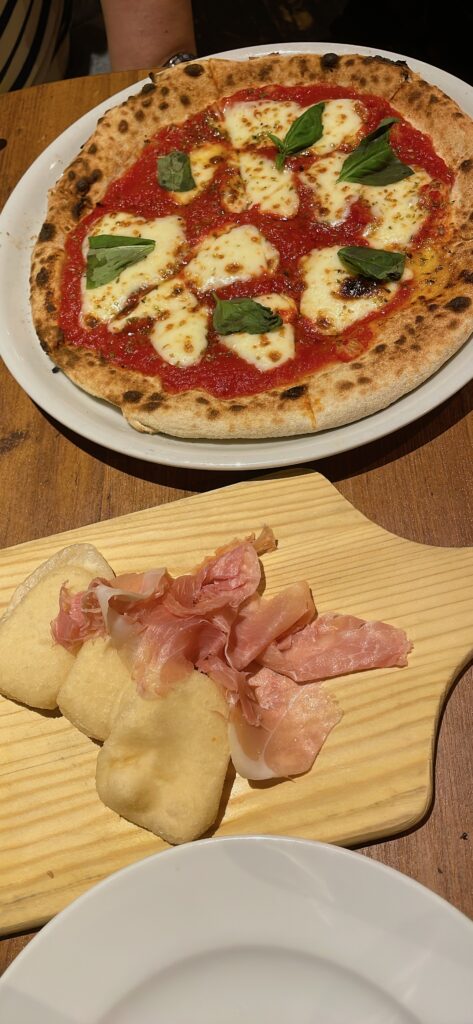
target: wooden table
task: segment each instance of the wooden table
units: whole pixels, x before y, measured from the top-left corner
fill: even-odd
[[[1,365],[0,370],[0,544],[4,547],[155,505],[244,479],[244,474],[223,474],[167,468],[118,455],[73,434],[37,408]],[[469,386],[437,409],[392,436],[355,451],[320,461],[316,466],[365,515],[392,532],[420,542],[451,546],[473,544],[473,477],[471,463],[473,385]],[[470,698],[471,670],[464,673],[450,695],[442,720],[436,760],[434,805],[422,823],[407,834],[363,848],[364,854],[390,865],[426,885],[473,918],[473,712]],[[0,150],[0,206],[37,155],[74,120],[110,95],[145,76],[137,71],[55,83],[0,97],[0,133],[7,142]],[[31,933],[0,941],[0,965],[3,970],[32,937]]]

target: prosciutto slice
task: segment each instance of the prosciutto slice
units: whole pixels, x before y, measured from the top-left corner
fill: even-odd
[[[239,705],[232,709],[229,726],[229,736],[231,756],[237,772],[243,777],[254,780],[263,780],[300,774],[309,770],[329,733],[342,717],[342,713],[333,700],[319,684],[300,685],[264,667],[251,679],[260,712],[260,724],[256,726],[248,723]]]
[[[209,675],[223,689],[230,709],[229,734],[233,761],[239,774],[252,779],[266,779],[308,772],[329,732],[339,720],[342,712],[320,683],[324,679],[373,668],[405,665],[411,645],[403,631],[383,622],[368,622],[351,615],[328,613],[317,616],[308,582],[296,582],[269,600],[260,596],[261,570],[259,555],[275,547],[274,534],[266,526],[259,536],[235,541],[207,559],[193,572],[173,579],[164,568],[109,580],[95,579],[82,594],[71,595],[65,585],[61,588],[59,613],[51,628],[56,641],[74,652],[90,636],[109,635],[126,663],[141,696],[151,698],[161,694],[195,668]]]
[[[277,638],[285,636],[288,632],[304,626],[311,621],[315,613],[315,608],[311,592],[307,582],[298,582],[287,588],[269,600],[259,599],[258,604],[252,603],[250,615],[244,612],[235,622],[226,651],[228,660],[235,668],[243,669],[258,657]]]
[[[403,630],[379,621],[365,621],[350,615],[341,615],[334,613],[324,613],[303,629],[269,645],[258,658],[263,665],[287,676],[299,683],[318,681],[373,668],[401,666],[407,665],[407,655],[412,647]]]

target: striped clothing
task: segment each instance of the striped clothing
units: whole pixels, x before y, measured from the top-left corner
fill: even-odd
[[[6,92],[41,83],[61,79],[64,75],[67,63],[69,42],[68,34],[71,12],[72,0],[0,0],[0,92]]]

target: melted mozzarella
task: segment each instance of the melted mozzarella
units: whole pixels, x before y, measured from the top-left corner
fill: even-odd
[[[235,333],[219,337],[220,342],[247,362],[263,372],[272,369],[293,358],[295,353],[294,328],[290,323],[284,322],[280,327],[270,332],[261,334],[252,334],[244,332]],[[256,297],[255,301],[270,308],[284,317],[296,310],[295,302],[286,296],[278,294],[268,294]]]
[[[348,290],[342,291],[344,284],[351,278],[355,279],[357,275],[351,275],[343,266],[337,254],[339,246],[333,247],[312,251],[301,259],[300,264],[304,279],[305,286],[301,299],[300,308],[301,314],[311,320],[319,331],[328,334],[335,334],[344,330],[357,321],[380,309],[391,300],[399,287],[399,282],[373,282],[371,292],[352,298]]]
[[[279,263],[279,253],[253,225],[243,225],[231,229],[223,234],[213,234],[206,237],[199,247],[197,253],[184,269],[184,274],[191,284],[201,291],[209,290],[227,285],[239,280],[243,281],[262,274],[274,271]]]
[[[184,257],[186,245],[183,219],[177,216],[168,216],[148,221],[128,213],[108,213],[93,225],[91,235],[120,235],[153,239],[156,243],[155,249],[146,257],[135,264],[125,268],[115,280],[90,290],[85,289],[85,274],[82,283],[82,318],[85,326],[89,326],[88,319],[104,322],[109,321],[123,309],[132,294],[140,290],[154,285],[174,272]],[[88,239],[86,243],[86,256],[88,251]]]
[[[350,144],[355,147],[358,135],[363,125],[363,121],[357,110],[357,104],[354,100],[341,98],[326,101],[322,117],[323,133],[321,137],[312,147],[317,154],[325,154],[337,149],[342,145]]]
[[[287,168],[280,171],[276,168],[274,159],[269,159],[256,151],[249,151],[240,154],[239,158],[240,172],[243,180],[249,207],[258,205],[262,212],[272,214],[284,218],[295,216],[299,206],[299,199],[297,191],[294,185],[293,175]]]
[[[215,143],[209,143],[196,148],[191,151],[189,156],[192,174],[197,187],[185,192],[170,192],[169,195],[179,204],[186,204],[192,201],[199,193],[203,191],[213,178],[217,169],[225,159],[225,149],[221,144]]]
[[[377,248],[392,248],[408,246],[428,215],[428,210],[420,205],[420,190],[432,180],[425,171],[419,170],[404,180],[385,186],[363,186],[363,196],[370,205],[376,223],[369,226],[365,233],[370,245]]]
[[[313,192],[315,218],[333,225],[343,221],[347,216],[353,202],[361,196],[363,188],[361,184],[337,181],[346,155],[338,153],[315,160],[301,175],[301,182]]]
[[[291,101],[258,100],[249,102],[239,102],[227,107],[224,114],[224,123],[232,144],[237,149],[243,148],[249,145],[272,145],[267,136],[268,131],[282,139],[295,119],[303,112],[303,108]]]
[[[128,316],[114,322],[109,329],[120,330],[131,325],[134,319],[153,318],[155,322],[149,335],[150,340],[158,354],[170,364],[182,367],[187,367],[198,362],[206,348],[209,313],[208,308],[200,306],[196,296],[188,289],[180,278],[174,278],[164,282],[155,289],[144,296]]]

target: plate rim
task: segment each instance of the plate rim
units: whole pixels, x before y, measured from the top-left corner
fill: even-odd
[[[209,857],[225,857],[225,849],[231,847],[246,850],[257,844],[263,852],[269,849],[295,852],[296,864],[299,851],[302,858],[308,857],[323,879],[340,865],[349,878],[351,865],[366,878],[377,877],[381,884],[385,881],[387,896],[393,890],[411,896],[419,911],[419,927],[424,928],[423,916],[420,912],[423,908],[442,918],[458,930],[459,941],[467,941],[473,954],[473,921],[445,899],[415,879],[393,867],[359,852],[335,845],[297,837],[256,833],[250,834],[203,839],[155,853],[120,869],[99,882],[76,899],[44,926],[8,967],[0,979],[0,1010],[10,994],[15,992],[15,981],[27,975],[31,960],[33,976],[35,972],[34,960],[44,955],[48,956],[48,943],[52,934],[57,941],[64,924],[68,924],[71,917],[84,916],[83,925],[87,926],[87,915],[90,909],[100,910],[100,902],[112,893],[117,901],[137,875],[153,875],[161,870],[155,866],[173,861],[177,872],[179,864],[188,870],[189,858],[199,859],[204,848],[210,848],[214,851]],[[37,974],[35,979],[37,994],[38,998],[46,993],[41,991],[42,978]],[[313,879],[312,874],[308,880],[308,896],[312,895]],[[427,1024],[428,1017],[421,1016],[418,1024]],[[455,1016],[450,1024],[460,1024],[460,1019]],[[473,978],[470,988],[473,995]]]
[[[415,389],[385,408],[352,423],[315,433],[279,438],[220,440],[178,438],[163,434],[149,435],[140,433],[129,426],[120,411],[84,392],[61,374],[61,395],[55,396],[50,376],[54,363],[41,351],[30,313],[27,317],[28,345],[37,364],[44,368],[39,378],[37,368],[32,371],[18,353],[7,330],[0,332],[0,354],[11,374],[32,400],[59,423],[77,435],[106,449],[151,463],[204,470],[251,471],[298,465],[350,451],[387,436],[409,425],[453,396],[471,380],[471,357],[473,353],[473,336],[435,373]],[[6,260],[1,240],[3,230],[8,231],[9,219],[31,184],[40,176],[42,195],[50,186],[41,181],[47,175],[48,163],[58,146],[69,150],[69,155],[60,158],[61,169],[78,150],[77,133],[89,136],[102,112],[140,90],[146,80],[140,81],[114,94],[78,118],[43,150],[19,180],[0,214],[0,267]],[[356,52],[404,60],[425,77],[440,75],[452,89],[462,89],[471,102],[473,115],[473,87],[448,72],[413,58],[380,48],[343,43],[289,43],[255,45],[219,52],[202,58],[238,59],[278,52],[285,53]],[[38,230],[42,220],[43,208],[30,210],[26,204],[32,230]],[[19,256],[20,266],[25,259],[29,272],[30,246]],[[26,305],[28,292],[22,269],[19,276]],[[49,175],[58,162],[57,158],[49,167]]]

